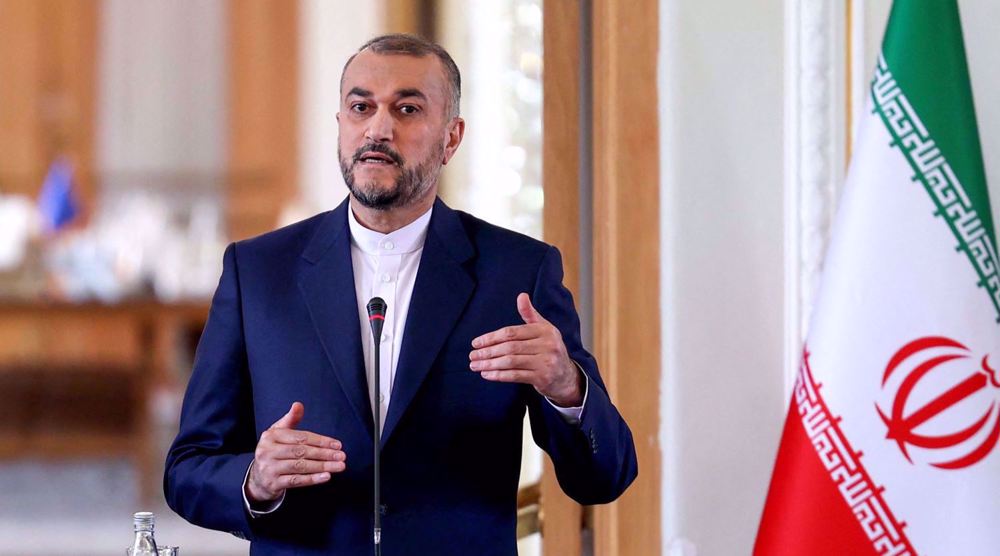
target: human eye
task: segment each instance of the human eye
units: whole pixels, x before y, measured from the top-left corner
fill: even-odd
[[[418,113],[420,110],[420,108],[414,105],[402,105],[399,109],[403,114],[408,115],[412,115]]]
[[[369,106],[365,103],[361,102],[356,102],[351,104],[350,108],[352,112],[358,113],[360,114],[365,113],[369,110]]]

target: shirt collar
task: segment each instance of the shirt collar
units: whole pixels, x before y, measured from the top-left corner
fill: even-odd
[[[356,218],[352,208],[348,205],[348,220],[352,243],[367,254],[384,255],[398,255],[412,252],[422,248],[426,237],[433,206],[411,223],[388,234],[384,234],[364,227]]]

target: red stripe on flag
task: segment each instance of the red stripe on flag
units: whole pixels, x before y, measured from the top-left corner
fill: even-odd
[[[876,486],[862,464],[860,454],[854,451],[820,394],[820,387],[813,380],[806,351],[803,360],[781,442],[772,480],[754,549],[754,556],[808,555],[812,556],[839,555],[887,554],[917,556],[904,531],[905,525],[896,519],[882,496],[883,488]]]

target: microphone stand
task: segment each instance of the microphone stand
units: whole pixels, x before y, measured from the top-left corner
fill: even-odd
[[[381,556],[381,523],[380,500],[380,452],[381,420],[380,415],[381,411],[380,368],[380,334],[375,336],[374,355],[374,377],[375,397],[374,432],[375,432],[373,461],[374,473],[374,538],[375,556]]]
[[[375,556],[381,556],[380,465],[381,409],[380,366],[380,354],[381,334],[384,322],[387,306],[383,299],[376,297],[370,300],[367,306],[369,320],[373,335],[374,345],[374,429],[373,456],[374,490],[374,529],[373,533]]]

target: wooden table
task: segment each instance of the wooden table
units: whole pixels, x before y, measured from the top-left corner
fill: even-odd
[[[0,458],[126,456],[135,462],[139,480],[138,491],[143,502],[152,501],[164,460],[152,417],[151,401],[164,392],[170,400],[186,385],[193,350],[208,314],[208,302],[166,304],[153,301],[131,301],[112,305],[14,301],[0,301]]]

